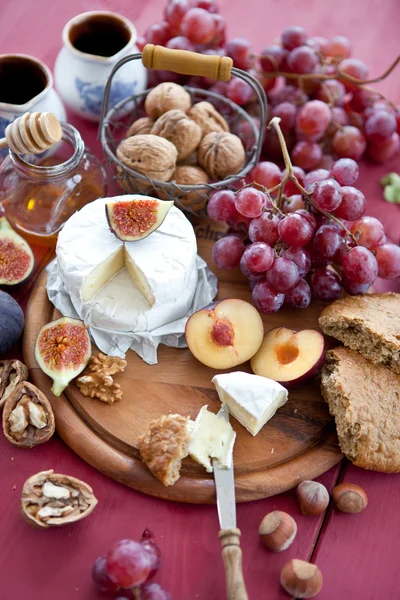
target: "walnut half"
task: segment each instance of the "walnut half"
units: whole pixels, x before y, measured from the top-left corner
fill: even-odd
[[[109,356],[99,352],[96,357],[93,355],[90,359],[87,367],[81,376],[77,379],[76,383],[82,394],[87,397],[97,398],[104,402],[111,404],[122,398],[122,391],[119,384],[113,382],[112,375],[123,372],[127,364],[125,360],[115,356]]]
[[[4,406],[3,417],[3,430],[6,437],[10,442],[17,446],[31,448],[37,445],[48,441],[54,433],[55,429],[55,424],[54,415],[50,403],[44,394],[32,384],[25,381],[17,385],[7,399]]]
[[[4,405],[6,400],[18,384],[28,379],[28,369],[21,361],[14,359],[16,360],[4,360],[0,361],[0,408]]]
[[[98,503],[91,487],[83,481],[67,475],[56,474],[51,470],[37,473],[29,478],[25,483],[23,487],[21,501],[21,511],[24,518],[31,524],[45,528],[62,525],[80,520],[89,515]]]

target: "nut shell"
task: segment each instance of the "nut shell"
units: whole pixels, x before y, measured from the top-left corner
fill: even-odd
[[[28,368],[20,361],[16,359],[4,360],[0,361],[0,408],[4,405],[7,399],[18,384],[28,379]]]
[[[308,598],[313,598],[319,593],[322,588],[323,581],[322,574],[317,566],[309,562],[297,559],[293,559],[285,564],[281,572],[281,584],[288,594],[297,599]]]
[[[199,146],[198,153],[198,159],[200,166],[202,166],[212,180],[221,180],[228,176],[237,174],[243,167],[245,163],[245,151],[241,140],[236,136],[227,132],[213,132],[205,135]]]
[[[208,177],[206,172],[201,168],[197,166],[181,165],[176,168],[171,180],[174,181],[179,185],[202,185],[208,183]],[[197,192],[195,190],[186,192],[185,194],[178,194],[177,199],[184,205],[202,201],[206,192],[206,188]]]
[[[178,153],[177,160],[180,161],[188,157],[191,153],[195,151],[199,144],[202,137],[202,129],[181,110],[170,110],[160,116],[152,127],[151,134],[163,137],[173,143],[177,149]]]
[[[154,120],[149,117],[142,117],[133,122],[130,126],[126,133],[125,138],[136,135],[145,134],[149,134],[154,124]]]
[[[148,134],[146,135],[136,135],[126,139],[121,142],[117,150],[117,156],[121,162],[131,169],[138,172],[146,175],[151,179],[165,182],[170,179],[175,169],[177,156],[177,149],[171,142],[164,138],[154,135]]]
[[[326,509],[329,503],[329,494],[325,486],[315,481],[305,480],[297,487],[296,493],[300,509],[305,516],[317,516],[322,514]]]
[[[210,102],[202,101],[193,105],[188,111],[188,116],[200,126],[204,135],[213,132],[228,132],[230,131],[228,123],[224,118],[214,107]]]
[[[264,517],[259,527],[259,533],[262,543],[269,549],[275,552],[280,552],[286,550],[292,544],[297,532],[297,526],[296,522],[288,513],[281,511],[273,511]]]
[[[342,512],[349,513],[360,513],[368,506],[368,498],[366,492],[359,486],[349,483],[341,483],[333,489],[332,496],[336,506],[336,508]]]
[[[148,116],[154,119],[156,119],[169,110],[177,109],[185,112],[191,107],[191,98],[189,93],[180,85],[170,82],[162,82],[150,91],[145,100],[145,109]]]

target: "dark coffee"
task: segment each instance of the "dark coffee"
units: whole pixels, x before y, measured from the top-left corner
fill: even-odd
[[[24,104],[36,96],[45,89],[48,83],[47,74],[41,65],[34,61],[24,57],[18,56],[7,56],[5,57],[0,57],[0,102],[20,105]]]
[[[78,50],[84,53],[106,57],[112,56],[116,54],[128,44],[131,38],[131,31],[123,21],[113,16],[99,15],[93,15],[80,22],[73,24],[70,29],[69,38],[72,45]]]

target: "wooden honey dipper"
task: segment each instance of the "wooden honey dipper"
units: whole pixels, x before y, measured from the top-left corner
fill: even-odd
[[[0,148],[4,148],[8,146],[15,154],[37,154],[46,150],[56,143],[60,141],[62,137],[62,130],[60,122],[54,114],[50,112],[37,112],[31,113],[27,112],[8,125],[5,131],[5,137],[0,140]]]

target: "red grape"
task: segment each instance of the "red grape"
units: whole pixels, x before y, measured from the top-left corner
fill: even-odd
[[[165,9],[164,15],[166,20],[178,34],[180,26],[182,19],[190,7],[189,0],[170,0],[167,5]]]
[[[201,8],[208,11],[209,12],[214,14],[218,13],[218,6],[216,0],[191,0],[191,6]]]
[[[284,190],[284,194],[287,196],[291,196],[299,194],[299,190],[293,181],[289,180],[285,185]],[[304,186],[305,173],[303,169],[297,166],[293,166],[293,174],[297,179],[300,185]],[[286,168],[282,173],[282,179],[286,174]]]
[[[151,567],[151,571],[147,579],[147,581],[154,577],[154,576],[160,568],[162,563],[161,555],[161,551],[155,542],[154,535],[149,529],[145,529],[141,537],[140,541],[143,546],[148,552],[151,557],[152,563]]]
[[[400,148],[400,139],[398,133],[393,133],[391,137],[386,141],[377,145],[371,144],[368,148],[368,152],[371,159],[375,162],[379,164],[386,162],[394,157],[399,152]]]
[[[367,248],[372,249],[383,243],[383,239],[385,235],[383,225],[378,219],[368,216],[363,216],[354,222],[351,227],[351,232],[354,234],[359,234],[358,240],[358,244]]]
[[[108,574],[106,557],[98,557],[92,567],[92,578],[95,584],[99,591],[106,592],[115,592],[119,589],[119,585],[113,582],[110,578]]]
[[[291,307],[301,309],[306,308],[310,304],[311,300],[311,290],[309,285],[304,279],[300,279],[297,285],[285,293],[285,303]]]
[[[378,274],[378,264],[376,259],[370,250],[362,246],[358,246],[352,249],[342,258],[342,267],[344,276],[353,282],[362,284],[371,283],[375,280]]]
[[[308,101],[308,97],[304,91],[299,88],[292,85],[285,85],[275,94],[271,100],[276,105],[286,101],[291,103],[296,106],[300,106]]]
[[[314,231],[316,229],[317,225],[317,221],[315,215],[310,212],[304,209],[301,209],[296,211],[296,214],[300,214],[301,215],[309,221]]]
[[[361,191],[351,186],[344,186],[341,188],[342,196],[342,200],[339,207],[334,212],[335,216],[351,221],[358,219],[365,213],[365,197]]]
[[[275,245],[279,239],[278,226],[279,221],[277,217],[265,211],[260,217],[253,219],[250,223],[248,233],[249,237],[252,242],[262,241],[265,242],[271,246]]]
[[[343,108],[334,106],[332,109],[332,119],[325,133],[329,136],[333,136],[340,128],[345,126],[349,124],[349,119],[347,114]]]
[[[108,553],[106,558],[107,570],[110,579],[124,589],[139,585],[146,581],[153,567],[153,556],[144,548],[142,544],[133,540],[126,539],[118,541],[114,544]]]
[[[333,37],[330,42],[329,56],[337,57],[338,59],[342,59],[350,57],[351,53],[351,45],[349,39],[343,36],[339,35]]]
[[[307,46],[301,46],[293,49],[289,54],[287,58],[287,63],[291,71],[295,73],[303,74],[312,73],[319,62],[317,54],[314,50]]]
[[[355,247],[355,245],[354,241],[350,238],[342,238],[341,243],[337,252],[332,262],[338,265],[341,265],[344,257],[349,251],[351,248]]]
[[[287,56],[288,52],[285,49],[278,45],[270,45],[265,48],[261,51],[260,58],[260,66],[264,72],[269,72],[280,71],[283,59]]]
[[[144,36],[138,36],[136,39],[136,43],[135,43],[138,48],[138,49],[141,53],[143,49],[147,42]]]
[[[360,81],[365,79],[368,77],[369,71],[367,65],[358,59],[354,58],[346,58],[341,62],[340,67],[340,71],[355,78]],[[357,84],[348,81],[342,78],[342,80],[347,90],[352,90],[357,89]]]
[[[326,103],[337,107],[342,106],[346,92],[344,85],[340,81],[333,79],[327,80],[321,83],[321,85],[316,94],[317,99]]]
[[[281,38],[283,47],[288,50],[292,50],[297,47],[304,45],[306,43],[307,37],[306,31],[300,26],[294,26],[286,28],[282,33]]]
[[[313,297],[324,302],[330,302],[340,297],[342,290],[341,280],[338,274],[327,268],[317,268],[311,275],[310,283]]]
[[[180,32],[192,42],[196,44],[206,44],[212,40],[215,32],[215,25],[213,17],[209,12],[201,8],[191,8],[184,15],[180,25]]]
[[[320,100],[311,100],[303,105],[298,111],[296,119],[296,124],[300,132],[301,132],[308,136],[313,136],[321,134],[327,129],[332,117],[331,111],[328,105]]]
[[[329,212],[331,212],[339,207],[342,197],[341,189],[338,183],[334,179],[330,178],[317,182],[313,192],[313,201],[319,209]]]
[[[364,110],[371,106],[376,97],[376,93],[370,90],[368,90],[361,88],[353,90],[349,105],[350,105],[353,111],[360,113],[364,112]]]
[[[228,190],[222,190],[216,192],[210,199],[207,206],[207,210],[209,217],[215,220],[220,221],[226,221],[231,218],[235,216],[237,212],[235,206],[235,195],[232,191]]]
[[[253,88],[245,81],[237,77],[232,77],[229,81],[226,94],[228,98],[240,106],[246,105],[252,98],[254,94]]]
[[[376,247],[376,258],[378,265],[378,276],[386,279],[394,279],[400,276],[400,247],[394,244],[388,243]]]
[[[234,66],[240,69],[244,70],[248,70],[252,66],[254,59],[252,53],[252,45],[247,39],[243,38],[234,38],[226,44],[226,55],[232,58]]]
[[[217,267],[224,270],[229,270],[239,267],[240,261],[245,249],[245,246],[243,242],[235,236],[229,235],[217,241],[212,248],[212,257]]]
[[[332,142],[332,146],[335,153],[342,158],[351,158],[358,162],[366,149],[366,141],[364,136],[356,127],[350,126],[344,126],[342,129],[337,131],[334,136]]]
[[[309,253],[306,249],[297,247],[290,247],[282,251],[281,256],[295,263],[298,268],[300,277],[304,277],[309,271],[311,267],[311,258]]]
[[[255,273],[261,273],[267,271],[271,266],[274,260],[274,252],[271,246],[270,246],[264,242],[255,242],[247,246],[242,256],[241,261],[248,270]]]
[[[318,166],[319,169],[323,169],[329,171],[334,162],[334,160],[331,155],[327,154],[323,154],[323,155],[320,162]]]
[[[283,304],[285,298],[284,294],[278,292],[272,287],[268,281],[265,280],[257,282],[252,291],[252,298],[254,306],[261,312],[268,313],[277,312]]]
[[[226,39],[226,24],[225,20],[221,15],[217,14],[213,14],[214,23],[215,31],[213,40],[212,44],[220,48],[224,46]],[[212,48],[213,54],[217,53],[214,48]],[[222,53],[225,55],[225,52]]]
[[[315,170],[311,171],[305,175],[304,182],[304,187],[307,191],[311,193],[315,186],[317,182],[324,180],[329,178],[329,170],[319,168]]]
[[[354,184],[357,179],[359,174],[359,168],[357,163],[353,159],[347,158],[342,158],[334,163],[330,170],[330,176],[336,179],[337,182],[342,186],[350,186]]]
[[[165,22],[157,23],[153,25],[149,26],[145,33],[146,43],[165,46],[168,41],[171,37],[171,31],[169,23]]]
[[[283,293],[295,286],[298,282],[300,278],[298,267],[293,261],[283,257],[279,257],[274,260],[272,265],[268,270],[266,274],[266,279],[275,290]]]
[[[242,273],[249,281],[249,283],[254,283],[254,284],[261,280],[265,279],[265,272],[256,273],[248,269],[246,265],[243,260],[243,254],[242,257],[240,261],[240,269]]]
[[[313,241],[313,253],[319,256],[325,260],[331,261],[334,257],[339,249],[341,244],[341,237],[338,231],[329,225],[323,225],[317,229]]]
[[[253,218],[259,217],[262,214],[264,207],[270,206],[270,202],[268,196],[261,191],[253,187],[247,187],[238,192],[235,199],[235,206],[237,211],[242,215],[246,217]]]
[[[226,221],[229,227],[236,232],[247,233],[247,231],[251,221],[251,219],[242,215],[236,211],[235,214],[228,218]]]
[[[342,283],[344,288],[346,292],[350,295],[364,294],[367,293],[369,288],[370,288],[370,284],[369,283],[365,284],[356,283],[350,280],[345,277],[342,278]]]
[[[279,184],[282,178],[282,174],[280,169],[275,163],[268,161],[262,161],[257,164],[250,172],[250,179],[254,181],[268,189],[272,188]]]
[[[307,141],[299,141],[294,145],[292,152],[292,157],[294,164],[298,166],[307,171],[313,169],[317,167],[322,157],[322,152],[321,147],[317,144],[313,142]]]
[[[320,36],[312,36],[307,40],[307,44],[311,46],[315,50],[320,53],[325,57],[329,56],[330,44],[329,40],[327,38]]]
[[[296,194],[286,198],[283,203],[282,208],[283,212],[287,214],[290,213],[294,212],[300,209],[304,209],[305,207],[305,203],[301,195],[300,194]]]
[[[145,583],[140,589],[140,600],[171,600],[170,594],[165,590],[157,583]]]
[[[166,47],[172,49],[191,51],[195,51],[195,47],[186,37],[182,36],[177,36],[168,40],[167,44],[166,42]]]
[[[284,102],[275,106],[272,111],[272,117],[278,117],[281,119],[280,126],[282,130],[287,132],[293,130],[296,120],[296,115],[297,109],[292,103]]]
[[[314,231],[310,221],[296,212],[288,215],[279,222],[278,229],[281,240],[290,246],[301,247],[306,246],[312,239]]]
[[[394,115],[382,110],[371,115],[365,122],[365,134],[368,141],[377,144],[384,142],[389,139],[396,130],[397,124]]]

